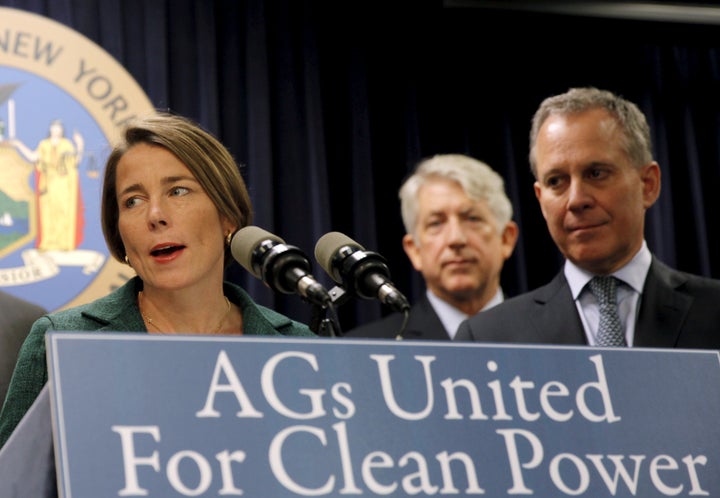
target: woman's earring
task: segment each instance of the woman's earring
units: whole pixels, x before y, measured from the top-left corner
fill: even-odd
[[[232,236],[233,234],[231,230],[230,232],[228,232],[225,238],[225,243],[226,247],[229,247],[231,244],[232,240]]]
[[[128,256],[126,255],[125,254],[124,260],[125,264],[128,264],[126,265],[131,266],[129,260]]]

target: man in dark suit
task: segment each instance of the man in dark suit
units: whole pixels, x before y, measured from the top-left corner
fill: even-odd
[[[8,387],[18,355],[21,346],[29,332],[32,325],[36,319],[47,312],[41,307],[16,297],[8,293],[0,291],[0,409],[4,401]]]
[[[644,239],[645,212],[657,201],[661,186],[660,168],[652,158],[649,127],[643,114],[636,105],[609,92],[591,88],[577,88],[545,100],[534,115],[530,143],[530,163],[536,179],[534,190],[551,236],[566,260],[563,268],[549,284],[509,300],[492,310],[469,319],[460,326],[455,339],[473,341],[678,348],[720,349],[720,281],[687,274],[671,269],[651,254]],[[614,298],[605,300],[594,285],[596,277],[607,277],[603,281],[612,283]],[[605,323],[616,322],[617,343],[609,343],[604,340]],[[618,321],[602,310],[611,308]]]
[[[503,179],[487,165],[473,158],[459,154],[445,154],[432,157],[420,162],[413,173],[403,184],[399,192],[403,221],[407,232],[403,238],[403,247],[414,268],[421,273],[426,284],[426,293],[410,310],[406,327],[402,328],[405,315],[398,313],[392,314],[380,320],[350,330],[344,335],[352,337],[396,338],[400,335],[407,339],[452,339],[459,324],[469,316],[500,303],[504,298],[500,283],[500,274],[505,261],[510,257],[517,241],[518,229],[512,219],[512,206],[505,192]]]

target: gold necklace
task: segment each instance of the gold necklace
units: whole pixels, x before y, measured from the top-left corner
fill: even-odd
[[[140,306],[140,302],[144,297],[143,291],[139,291],[138,296],[138,307],[141,315],[145,321],[156,329],[161,333],[164,333],[160,327],[156,324],[152,318],[143,312]],[[216,329],[211,333],[214,334],[219,333],[226,319],[229,314],[231,307],[230,303],[227,297],[223,296],[225,300],[226,306],[226,310],[221,319]]]

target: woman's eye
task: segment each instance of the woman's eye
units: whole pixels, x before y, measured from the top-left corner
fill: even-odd
[[[189,189],[185,187],[181,187],[177,186],[179,187],[174,187],[171,191],[171,195],[176,196],[181,196],[187,194],[189,191]]]
[[[135,206],[139,203],[139,199],[135,197],[129,197],[124,203],[125,207],[130,208],[134,207]]]

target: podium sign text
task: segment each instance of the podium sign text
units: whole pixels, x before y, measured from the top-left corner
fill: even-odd
[[[469,343],[332,339],[211,338],[198,336],[158,336],[130,333],[52,333],[47,336],[59,491],[64,498],[127,496],[242,496],[247,498],[388,496],[595,497],[720,496],[720,365],[718,353],[703,351],[498,346]]]

